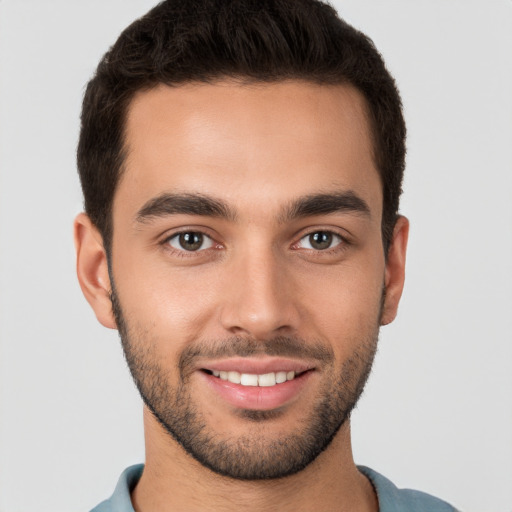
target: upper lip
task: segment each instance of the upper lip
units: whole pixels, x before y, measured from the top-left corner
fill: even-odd
[[[254,374],[259,375],[284,371],[286,372],[293,371],[297,374],[314,369],[314,365],[307,361],[301,360],[295,360],[286,358],[266,357],[231,357],[229,358],[209,361],[205,361],[200,365],[200,369],[214,371],[235,371],[245,374]]]

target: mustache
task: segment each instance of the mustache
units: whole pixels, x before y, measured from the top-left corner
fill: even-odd
[[[234,357],[247,357],[264,355],[278,357],[290,357],[317,361],[326,364],[331,363],[334,359],[334,353],[331,347],[316,341],[306,341],[300,337],[284,336],[279,336],[266,340],[261,340],[245,337],[232,337],[224,340],[195,342],[185,348],[181,353],[178,364],[180,372],[184,373],[189,368],[193,367],[196,360],[200,358],[215,359]]]

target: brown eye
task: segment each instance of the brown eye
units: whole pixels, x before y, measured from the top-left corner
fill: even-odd
[[[331,233],[327,232],[318,232],[310,235],[309,236],[310,245],[315,249],[320,250],[326,249],[330,247],[332,242],[333,237]]]
[[[343,241],[341,237],[333,232],[325,231],[318,231],[309,234],[302,238],[300,242],[300,246],[301,248],[317,250],[322,251],[334,247],[338,245]]]
[[[213,246],[212,239],[200,232],[183,232],[177,234],[170,238],[168,242],[170,246],[174,248],[174,249],[191,252],[207,249]]]

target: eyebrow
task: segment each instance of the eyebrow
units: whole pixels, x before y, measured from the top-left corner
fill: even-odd
[[[136,221],[141,224],[156,218],[179,214],[221,218],[226,220],[235,221],[237,217],[236,211],[222,200],[198,193],[164,193],[146,202],[136,215]],[[299,218],[337,213],[350,213],[370,217],[370,208],[364,200],[351,191],[344,192],[312,194],[299,198],[284,208],[278,217],[278,222],[283,223]]]
[[[137,222],[143,223],[154,218],[162,217],[170,215],[183,214],[213,217],[221,218],[229,220],[235,220],[236,216],[235,211],[222,201],[205,195],[194,193],[164,193],[148,201],[138,212],[136,216]]]
[[[347,213],[371,217],[370,209],[366,201],[351,191],[343,191],[345,192],[312,194],[298,199],[292,202],[290,206],[285,209],[279,219],[280,223],[299,218],[337,213]]]

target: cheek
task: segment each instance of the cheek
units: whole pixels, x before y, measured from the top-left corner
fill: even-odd
[[[178,350],[188,342],[195,339],[201,335],[208,318],[212,315],[213,307],[219,287],[215,281],[216,274],[202,269],[173,269],[169,266],[149,262],[144,267],[144,272],[137,271],[135,266],[126,260],[116,268],[115,275],[116,286],[127,324],[136,326],[138,330],[150,333],[155,342],[176,348]]]
[[[383,265],[350,265],[330,270],[330,275],[322,279],[316,279],[317,285],[312,285],[313,279],[304,280],[301,294],[304,298],[302,304],[305,323],[313,326],[322,337],[330,341],[334,349],[347,353],[353,349],[353,345],[361,342],[374,335],[379,324],[384,275]]]

